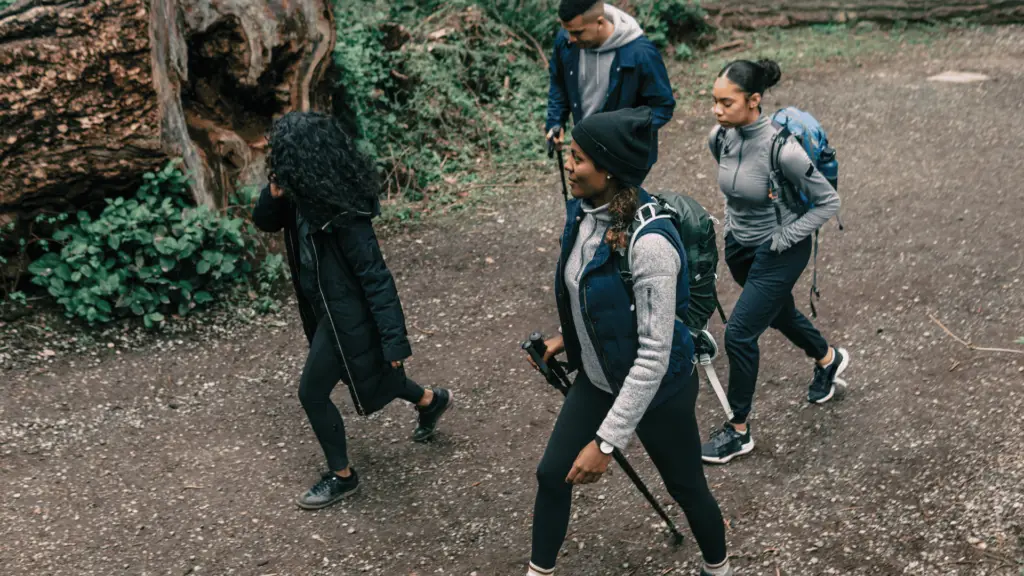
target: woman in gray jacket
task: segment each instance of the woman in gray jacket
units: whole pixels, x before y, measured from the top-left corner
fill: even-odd
[[[835,189],[817,169],[798,142],[790,137],[780,150],[779,167],[788,182],[805,192],[813,206],[801,216],[769,195],[770,153],[778,128],[761,109],[762,94],[777,83],[782,74],[777,63],[769,60],[754,62],[741,60],[725,65],[713,86],[714,112],[718,123],[709,136],[709,144],[719,163],[718,183],[726,199],[725,256],[731,275],[744,288],[727,324],[725,346],[730,362],[728,397],[734,416],[702,446],[703,461],[722,464],[753,450],[754,444],[747,421],[751,408],[759,364],[758,338],[770,327],[777,329],[816,362],[807,400],[821,404],[833,398],[837,377],[847,368],[850,358],[845,349],[832,347],[795,305],[792,290],[807,265],[811,253],[813,233],[838,212],[841,202]]]

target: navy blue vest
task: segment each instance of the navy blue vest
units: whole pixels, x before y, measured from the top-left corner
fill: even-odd
[[[625,256],[610,249],[603,238],[597,251],[582,273],[579,298],[582,313],[590,339],[598,353],[605,376],[616,396],[637,357],[639,346],[637,324],[631,297],[620,275],[616,259]],[[667,238],[680,253],[681,265],[677,279],[676,302],[676,318],[669,367],[658,391],[648,409],[654,408],[681,390],[694,368],[693,361],[694,347],[689,331],[679,319],[685,317],[689,299],[688,273],[685,255],[679,234],[670,220],[660,219],[649,223],[640,230],[640,236],[652,233],[660,234]],[[569,366],[574,369],[581,368],[581,351],[564,276],[564,267],[577,239],[580,222],[584,216],[582,201],[574,199],[566,204],[567,217],[561,241],[561,253],[556,271],[555,286],[557,304]],[[643,205],[653,200],[642,188],[639,192],[639,204]]]

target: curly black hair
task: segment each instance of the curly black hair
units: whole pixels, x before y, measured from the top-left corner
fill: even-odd
[[[339,123],[329,115],[315,112],[289,112],[274,122],[270,132],[268,163],[271,181],[281,188],[298,206],[300,211],[313,227],[319,227],[340,214],[371,211],[378,197],[380,186],[375,167],[369,158],[359,152],[351,138],[343,131]]]

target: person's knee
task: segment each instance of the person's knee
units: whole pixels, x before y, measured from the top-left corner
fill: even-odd
[[[310,385],[310,382],[303,378],[300,382],[297,394],[300,401],[303,407],[309,407],[329,400],[329,395],[317,390],[315,386]]]
[[[727,352],[732,352],[749,348],[752,343],[756,341],[756,337],[751,330],[739,322],[731,322],[726,326],[724,341]]]
[[[569,471],[564,472],[558,469],[560,468],[543,459],[536,470],[536,476],[540,490],[551,491],[571,491],[571,486],[564,481]]]

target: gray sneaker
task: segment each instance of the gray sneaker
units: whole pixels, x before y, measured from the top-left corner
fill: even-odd
[[[329,506],[356,493],[359,487],[359,480],[356,471],[352,468],[350,477],[342,478],[332,471],[328,471],[323,474],[321,480],[295,501],[299,507],[309,510],[321,509]]]
[[[741,434],[734,427],[731,422],[726,422],[721,429],[714,432],[708,442],[702,445],[702,460],[707,463],[718,464],[725,464],[735,457],[746,454],[752,451],[754,447],[754,442],[751,437],[751,426],[748,421],[746,433]]]

